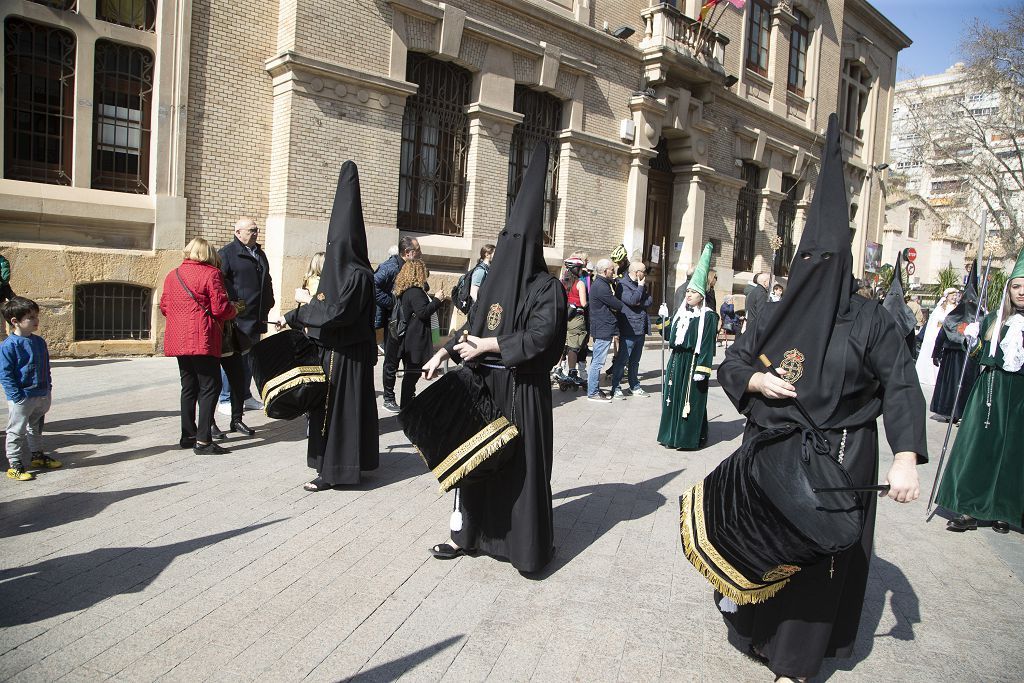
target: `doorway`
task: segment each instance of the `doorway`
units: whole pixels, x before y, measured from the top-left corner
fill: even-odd
[[[673,175],[668,154],[668,146],[665,138],[661,138],[655,149],[658,154],[649,161],[648,182],[643,251],[643,259],[647,267],[648,287],[654,301],[649,311],[655,314],[663,300],[673,306],[665,290],[669,246],[668,242],[669,230],[672,214]]]

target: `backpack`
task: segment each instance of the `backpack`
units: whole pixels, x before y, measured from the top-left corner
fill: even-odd
[[[404,314],[400,297],[397,297],[395,303],[396,315],[389,319],[388,324],[388,334],[396,341],[400,341],[405,336],[408,325],[408,320]]]
[[[475,271],[479,267],[479,263],[461,276],[451,292],[451,299],[455,307],[462,312],[468,314],[472,304],[470,294],[472,283],[472,277]]]

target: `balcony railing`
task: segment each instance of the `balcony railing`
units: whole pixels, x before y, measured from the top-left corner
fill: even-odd
[[[710,29],[703,23],[689,17],[673,6],[666,4],[660,4],[641,11],[641,16],[644,22],[644,37],[639,46],[644,51],[651,49],[669,48],[700,63],[715,72],[724,74],[724,48],[729,42],[728,38]]]

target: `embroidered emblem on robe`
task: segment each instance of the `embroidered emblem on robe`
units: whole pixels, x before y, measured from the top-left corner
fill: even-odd
[[[803,362],[806,357],[797,349],[793,349],[786,352],[779,366],[785,371],[781,374],[781,378],[792,384],[798,381],[802,376],[804,372]]]
[[[326,300],[325,294],[321,292],[316,295],[317,300],[322,301]]]
[[[503,309],[499,303],[493,303],[489,309],[486,322],[488,330],[493,331],[500,325],[502,319]]]
[[[790,577],[800,571],[800,567],[792,565],[780,564],[764,574],[763,580],[766,582],[776,582]]]

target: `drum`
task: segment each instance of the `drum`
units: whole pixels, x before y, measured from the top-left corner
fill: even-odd
[[[515,452],[514,440],[518,435],[518,429],[501,412],[494,403],[481,377],[463,365],[459,369],[447,373],[431,384],[402,409],[398,419],[406,435],[415,446],[427,467],[438,480],[441,492],[446,492],[455,487],[476,483],[494,475]]]
[[[254,345],[249,353],[253,377],[264,404],[264,409],[268,417],[289,420],[301,416],[317,406],[324,404],[327,390],[327,380],[315,344],[299,330],[286,330],[265,338]]]

